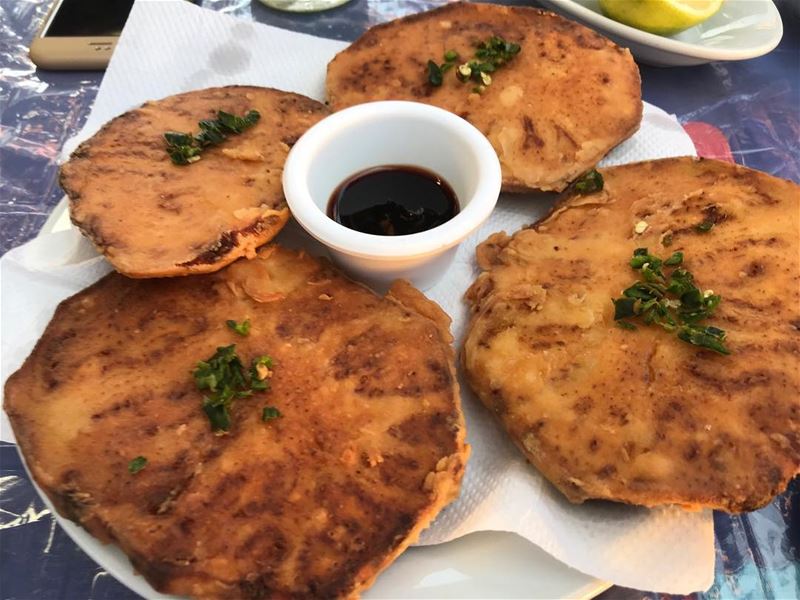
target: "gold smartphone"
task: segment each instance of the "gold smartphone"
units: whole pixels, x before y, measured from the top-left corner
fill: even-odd
[[[135,0],[55,0],[39,31],[31,44],[29,53],[33,62],[42,69],[63,70],[100,70],[106,67],[128,15]]]

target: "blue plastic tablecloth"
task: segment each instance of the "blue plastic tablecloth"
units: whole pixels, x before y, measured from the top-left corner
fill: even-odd
[[[36,70],[27,55],[27,47],[47,10],[50,0],[0,0],[0,249],[2,253],[34,237],[62,195],[58,185],[56,159],[64,141],[78,131],[89,112],[103,74],[99,72],[43,72]],[[641,66],[644,99],[676,115],[693,135],[726,141],[734,161],[800,183],[800,19],[787,0],[781,6],[785,29],[784,39],[776,50],[764,57],[747,61],[668,69]],[[138,597],[95,564],[64,534],[34,491],[22,467],[13,444],[0,444],[0,595],[1,599],[58,598],[130,599]],[[800,479],[795,479],[788,491],[762,510],[739,516],[715,513],[717,563],[715,586],[697,598],[800,598]],[[445,0],[354,0],[338,9],[306,16],[273,11],[248,0],[204,0],[198,4],[241,17],[326,37],[351,41],[372,24],[442,4]],[[603,598],[655,598],[659,595],[614,587]],[[507,0],[507,4],[536,4]]]

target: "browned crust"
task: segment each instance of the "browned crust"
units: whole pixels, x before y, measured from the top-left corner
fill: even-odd
[[[257,249],[274,238],[282,229],[290,217],[290,211],[287,207],[266,218],[257,220],[246,228],[236,231],[225,232],[214,245],[191,261],[177,265],[186,269],[188,274],[198,274],[216,271],[242,257],[252,257]],[[158,273],[153,276],[169,276],[173,274],[181,274],[176,271],[172,273]]]
[[[291,214],[287,207],[266,218],[259,219],[243,229],[224,232],[210,247],[190,261],[179,263],[170,268],[152,269],[145,271],[131,271],[117,262],[115,266],[117,271],[131,278],[151,278],[195,275],[215,272],[242,257],[252,257],[258,248],[272,240],[283,229]],[[103,238],[95,233],[93,228],[73,219],[72,221],[92,243],[99,252],[108,256],[109,248]],[[68,193],[71,208],[73,205],[73,197]]]
[[[457,445],[460,451],[440,460],[435,472],[429,474],[430,487],[433,499],[427,509],[417,514],[415,524],[406,531],[393,550],[375,564],[363,568],[356,579],[360,582],[346,597],[356,598],[373,584],[378,575],[411,545],[417,541],[420,535],[431,523],[444,507],[457,499],[471,448],[466,442],[466,425],[461,407],[461,398],[455,366],[455,354],[452,344],[453,339],[449,329],[451,319],[436,303],[428,299],[406,280],[397,280],[392,285],[386,297],[427,318],[436,324],[443,342],[449,346],[451,359],[448,364],[455,389],[453,399],[460,416],[457,437]]]
[[[645,485],[636,481],[620,484],[616,477],[615,468],[625,469],[624,464],[610,459],[608,465],[598,472],[600,479],[585,471],[576,471],[574,460],[583,461],[593,449],[574,446],[590,432],[600,449],[607,441],[602,430],[606,425],[595,412],[588,413],[599,400],[595,397],[594,384],[583,392],[585,396],[565,396],[559,401],[586,419],[567,442],[564,438],[538,438],[539,428],[550,426],[547,414],[540,413],[532,428],[519,431],[514,429],[515,418],[509,415],[511,403],[499,386],[504,385],[495,378],[490,386],[482,369],[469,369],[467,347],[478,348],[483,342],[475,335],[495,335],[478,328],[479,320],[495,312],[499,304],[509,301],[509,272],[500,281],[493,271],[506,269],[517,261],[524,265],[527,259],[521,258],[522,247],[514,244],[515,238],[527,229],[545,233],[550,244],[575,244],[579,236],[564,236],[563,226],[559,227],[557,219],[565,211],[583,207],[586,212],[612,210],[618,200],[602,191],[596,198],[575,194],[568,190],[545,216],[513,236],[499,233],[489,237],[477,250],[478,264],[483,271],[465,295],[473,312],[461,358],[468,384],[506,429],[513,430],[511,438],[526,458],[573,503],[580,503],[592,499],[612,500],[651,507],[673,503],[691,511],[710,508],[731,512],[751,511],[764,506],[785,489],[789,481],[800,473],[800,405],[797,401],[797,378],[785,377],[786,371],[774,358],[770,361],[762,355],[756,355],[751,359],[753,372],[746,371],[739,377],[724,373],[727,358],[698,350],[671,339],[659,344],[674,346],[676,364],[686,360],[684,353],[689,356],[686,388],[676,391],[678,401],[660,404],[651,399],[653,410],[662,410],[660,425],[691,418],[680,411],[691,410],[692,398],[685,395],[698,392],[692,381],[697,380],[705,390],[714,389],[715,399],[722,407],[722,398],[730,398],[725,410],[737,415],[741,409],[733,399],[744,398],[744,390],[771,383],[775,390],[784,389],[784,397],[773,397],[769,406],[761,404],[750,406],[749,418],[739,421],[742,427],[760,427],[759,432],[771,431],[769,442],[775,445],[756,445],[743,451],[759,455],[746,457],[755,465],[740,485],[727,484],[714,472],[714,481],[708,480],[704,486],[688,488],[676,480]],[[674,169],[691,169],[698,186],[689,195],[703,194],[703,187],[712,185],[718,181],[732,181],[749,195],[753,211],[766,210],[792,195],[800,199],[796,184],[744,167],[714,160],[690,157],[678,157],[652,161],[645,161],[601,170],[607,181],[614,183],[632,177],[640,177],[669,186],[670,176]],[[713,446],[707,456],[708,447],[692,441],[675,460],[686,460],[681,466],[691,478],[692,461],[701,456],[719,469],[742,469],[731,463],[731,456],[737,456],[736,439],[724,427],[724,419],[733,417],[714,414],[723,421],[710,421],[706,431],[720,431],[722,447]],[[713,243],[713,239],[687,226],[671,230],[676,240],[670,250],[683,250],[687,244],[689,260],[697,260],[703,244]],[[604,346],[611,352],[618,344],[644,344],[636,347],[635,353],[643,357],[654,351],[647,346],[647,338],[640,339],[627,332],[619,339],[613,333]],[[532,341],[546,349],[557,348],[571,333],[566,326],[556,326],[555,332]],[[708,205],[697,218],[710,217],[722,229],[730,216],[724,203]],[[781,338],[774,341],[785,360],[797,360],[799,350],[796,341],[785,338],[785,330],[778,328]],[[800,251],[800,231],[794,231],[792,239],[774,237],[762,240],[770,247],[783,243],[785,247]],[[619,421],[615,423],[617,435],[622,435],[629,418],[626,414],[629,409],[625,402],[619,402]],[[733,328],[735,338],[737,320],[723,308],[716,317],[722,326]],[[723,294],[723,307],[740,305],[738,298],[727,294],[717,281],[712,287]],[[761,277],[769,268],[757,263],[750,266],[749,273],[741,272],[738,277]],[[783,311],[780,319],[789,318],[789,328],[800,332],[800,319],[793,320]],[[741,348],[733,347],[734,356],[753,347],[753,342],[739,341]],[[750,235],[755,241],[763,234],[755,224]],[[732,252],[739,252],[751,242],[738,241]],[[769,414],[777,410],[786,418],[778,423]],[[759,370],[758,363],[772,367],[772,375]],[[538,246],[525,246],[523,255],[528,256]],[[637,410],[634,405],[629,417],[637,423]],[[648,378],[659,377],[651,365]],[[570,448],[553,447],[553,439]],[[690,428],[698,424],[687,421],[683,426]],[[764,327],[763,336],[775,335]],[[741,219],[743,214],[738,212],[730,218]],[[636,336],[645,336],[650,332],[636,332]],[[721,267],[723,272],[732,268],[726,264]],[[726,240],[717,242],[727,249]],[[770,284],[765,280],[763,294]],[[648,242],[640,241],[638,245],[649,246]],[[657,219],[653,215],[641,218]],[[798,212],[799,207],[787,208]],[[600,275],[592,270],[593,278]],[[759,424],[749,425],[751,419]],[[599,360],[594,367],[601,368]],[[771,198],[770,191],[778,195]],[[791,293],[786,298],[791,303]]]
[[[567,20],[553,12],[531,7],[509,6],[483,5],[466,1],[448,2],[442,6],[426,11],[415,13],[372,26],[349,46],[336,54],[329,65],[336,61],[338,56],[350,50],[374,46],[376,42],[375,38],[384,30],[391,30],[400,25],[405,25],[426,21],[433,17],[447,17],[462,10],[466,6],[474,5],[475,10],[497,10],[518,12],[522,15],[551,17],[575,27],[588,32],[612,45],[616,45],[593,31],[572,21]]]
[[[202,571],[192,573],[192,579],[185,581],[185,566],[178,561],[173,564],[138,551],[133,545],[126,543],[126,524],[107,518],[107,514],[77,482],[73,485],[58,477],[58,470],[53,470],[53,457],[42,453],[41,423],[36,423],[36,411],[30,412],[29,383],[43,376],[45,386],[62,386],[64,381],[56,363],[49,367],[48,356],[59,338],[64,343],[74,343],[77,333],[69,325],[50,331],[54,323],[73,321],[75,316],[94,306],[94,292],[109,287],[113,278],[123,279],[112,273],[59,305],[48,329],[21,368],[7,380],[4,406],[14,427],[20,449],[35,480],[51,500],[59,513],[78,523],[103,542],[119,544],[130,558],[135,568],[159,591],[208,598],[240,596],[249,598],[287,597],[257,580],[225,584],[204,576]],[[375,577],[412,543],[442,508],[457,497],[469,453],[454,364],[448,318],[440,308],[406,282],[397,282],[385,299],[406,309],[405,316],[431,322],[425,329],[436,332],[430,340],[445,351],[452,392],[452,406],[456,419],[448,428],[447,438],[452,435],[454,452],[440,458],[426,478],[423,488],[428,498],[421,509],[400,519],[391,544],[383,547],[354,570],[348,571],[349,563],[343,565],[340,579],[325,582],[324,597],[356,597],[374,581]],[[196,279],[200,302],[213,302],[223,277],[236,295],[241,292],[245,269],[276,252],[283,257],[288,252],[273,245],[260,250],[259,259],[234,266],[218,275],[205,277],[207,286],[200,277]],[[322,260],[322,267],[312,273],[307,285],[313,286],[312,296],[320,290],[342,290],[339,282],[328,283],[336,271]],[[102,464],[108,457],[107,448],[96,445],[97,469],[108,468]],[[211,453],[201,456],[200,464],[209,463],[220,455],[220,450],[211,447]],[[307,268],[309,259],[301,252],[297,257],[298,269]],[[153,297],[161,282],[153,280],[129,285],[147,285],[153,288]],[[192,475],[170,498],[178,499],[191,481]],[[106,405],[109,412],[117,412],[117,404]],[[236,277],[228,278],[224,275],[238,269]],[[156,415],[157,422],[163,425],[164,415]],[[255,285],[261,285],[265,278],[258,277]],[[205,318],[198,316],[197,323],[205,323]],[[350,282],[353,288],[364,289]],[[120,430],[119,435],[131,435]],[[125,477],[120,471],[115,477]]]
[[[298,94],[273,89],[242,85],[232,85],[188,92],[156,101],[148,102],[109,121],[91,138],[83,142],[72,154],[69,161],[59,169],[59,184],[68,196],[71,220],[101,253],[105,255],[118,272],[133,278],[171,277],[215,272],[242,257],[253,258],[256,249],[273,239],[289,219],[290,212],[284,198],[244,227],[224,231],[215,239],[209,239],[195,257],[170,264],[155,259],[146,264],[140,259],[130,259],[126,249],[117,247],[115,238],[107,239],[102,213],[95,210],[87,212],[77,210],[82,206],[83,194],[80,179],[84,170],[91,167],[94,155],[94,148],[107,132],[131,119],[136,112],[164,101],[185,97],[188,101],[200,94],[233,91],[244,96],[250,93],[263,93],[280,94],[282,98],[295,102],[299,110],[311,112],[323,110],[324,106],[314,100]],[[283,139],[275,139],[274,145],[283,144],[290,147],[295,143],[302,131]],[[190,181],[194,175],[191,164],[178,173]],[[154,162],[152,166],[153,172],[162,167]]]

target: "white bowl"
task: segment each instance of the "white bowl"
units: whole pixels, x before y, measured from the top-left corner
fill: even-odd
[[[452,261],[458,244],[486,220],[495,206],[501,187],[501,169],[496,153],[484,135],[465,120],[447,111],[420,103],[396,101],[385,101],[362,104],[338,112],[317,123],[300,138],[289,153],[283,170],[283,188],[291,212],[300,225],[312,236],[328,247],[334,260],[355,278],[381,289],[397,278],[407,279],[420,289],[427,289],[440,280]],[[327,207],[332,194],[340,184],[353,175],[366,169],[386,165],[407,165],[425,168],[442,177],[453,188],[461,209],[454,218],[428,231],[403,236],[385,236],[362,233],[345,227],[327,216]]]
[[[776,47],[783,35],[783,26],[780,15],[772,0],[725,0],[717,13],[705,22],[672,36],[661,36],[646,32],[613,20],[603,15],[598,0],[540,0],[547,7],[579,21],[607,36],[620,45],[629,48],[638,61],[657,66],[686,66],[702,64],[714,61],[730,61],[750,59],[766,54]]]

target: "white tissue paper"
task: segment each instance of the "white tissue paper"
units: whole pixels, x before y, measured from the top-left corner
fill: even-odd
[[[568,503],[523,457],[462,381],[462,395],[472,453],[459,500],[444,510],[422,537],[420,544],[437,544],[474,532],[490,530],[516,532],[563,562],[589,575],[627,587],[673,593],[687,593],[708,588],[714,580],[714,541],[711,511],[688,512],[675,508],[648,509],[595,501],[579,506]],[[121,37],[85,128],[64,150],[69,151],[109,119],[145,101],[197,88],[233,84],[248,84],[275,87],[323,99],[326,64],[346,44],[243,21],[180,2],[137,1]],[[57,304],[111,270],[109,266],[74,229],[42,236],[6,254],[0,262],[2,301],[2,380],[19,367],[43,331]],[[457,347],[461,344],[468,316],[462,295],[478,273],[474,259],[474,247],[494,231],[514,231],[544,215],[552,203],[551,197],[502,196],[492,217],[461,246],[448,276],[427,293],[452,317]],[[693,144],[674,118],[647,104],[640,132],[614,150],[601,164],[608,165],[678,155],[695,155]],[[312,251],[325,252],[292,223],[277,239],[289,245],[303,244]],[[3,440],[14,441],[4,412],[0,431]]]

